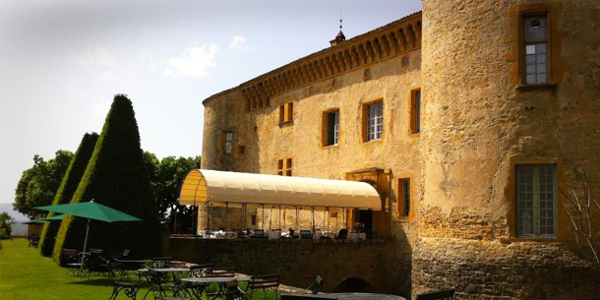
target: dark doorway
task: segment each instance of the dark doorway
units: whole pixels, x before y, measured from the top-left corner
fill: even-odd
[[[372,239],[373,227],[373,212],[370,210],[359,210],[358,213],[358,222],[364,224],[364,231],[366,234],[366,238],[368,239]]]
[[[353,277],[346,279],[337,285],[333,290],[334,293],[354,292],[371,293],[375,292],[375,289],[371,283],[361,278]]]

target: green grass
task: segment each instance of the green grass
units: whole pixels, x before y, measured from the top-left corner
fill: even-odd
[[[79,300],[108,299],[112,292],[113,281],[120,278],[108,278],[104,276],[92,276],[81,278],[66,274],[67,270],[60,267],[49,258],[41,256],[38,249],[28,247],[25,239],[3,240],[0,252],[0,300],[6,300],[38,300]],[[145,286],[138,292],[138,299],[142,299],[147,290]],[[257,291],[254,299],[262,299],[262,292]],[[269,292],[268,299],[274,299],[273,294]],[[118,299],[128,299],[120,295]],[[150,294],[147,299],[153,299]]]

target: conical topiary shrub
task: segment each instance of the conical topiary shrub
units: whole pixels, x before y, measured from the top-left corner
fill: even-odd
[[[88,134],[86,133],[83,138],[77,151],[73,157],[67,170],[63,178],[54,200],[52,204],[55,205],[69,203],[72,199],[86,168],[94,150],[95,145],[99,135],[95,133]],[[39,246],[42,255],[47,256],[51,255],[54,247],[56,235],[61,224],[59,221],[53,221],[51,222],[46,222],[43,228]],[[49,212],[48,217],[53,216],[55,212]]]
[[[88,248],[97,248],[109,251],[119,251],[130,248],[132,256],[141,257],[150,257],[157,254],[159,245],[159,228],[157,207],[152,192],[149,177],[145,169],[138,128],[131,101],[125,95],[116,95],[107,117],[101,134],[96,144],[93,154],[71,202],[72,203],[86,202],[92,200],[140,218],[144,222],[130,222],[109,224],[98,221],[91,221]],[[82,249],[85,232],[86,219],[67,216],[62,222],[54,247],[53,256],[56,261],[60,261],[61,252],[63,248]]]

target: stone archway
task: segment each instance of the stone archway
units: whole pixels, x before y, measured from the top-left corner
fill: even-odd
[[[372,293],[376,291],[375,287],[368,281],[362,278],[358,277],[348,277],[341,282],[337,284],[333,290],[334,293],[349,292],[353,292]]]

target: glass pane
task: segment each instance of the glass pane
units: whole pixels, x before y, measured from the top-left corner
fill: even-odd
[[[524,39],[525,42],[539,42],[546,41],[547,33],[547,19],[545,15],[538,15],[534,16],[528,16],[523,19]]]
[[[536,54],[536,59],[534,63],[546,63],[546,54],[538,54],[537,56]]]
[[[535,64],[536,62],[536,56],[532,54],[528,55],[526,55],[526,64]]]
[[[518,229],[518,235],[529,235],[534,233],[533,229],[534,215],[534,207],[533,203],[534,199],[533,186],[533,168],[528,166],[521,166],[516,168],[517,174],[517,207]]]
[[[540,73],[546,73],[546,65],[543,63],[539,63],[541,64],[537,64],[537,72]]]
[[[546,53],[546,44],[544,43],[540,44],[536,44],[536,49],[536,53]]]
[[[537,75],[537,83],[546,83],[546,74],[544,73],[542,73]]]
[[[526,74],[535,74],[536,72],[536,66],[534,65],[526,65]]]
[[[536,83],[536,76],[534,75],[527,75],[526,78],[526,83],[531,84]]]
[[[554,234],[554,223],[555,191],[555,171],[553,166],[546,166],[542,167],[539,167],[539,206],[540,234],[549,235]]]
[[[526,45],[526,54],[535,54],[535,47],[536,49],[535,45]]]

